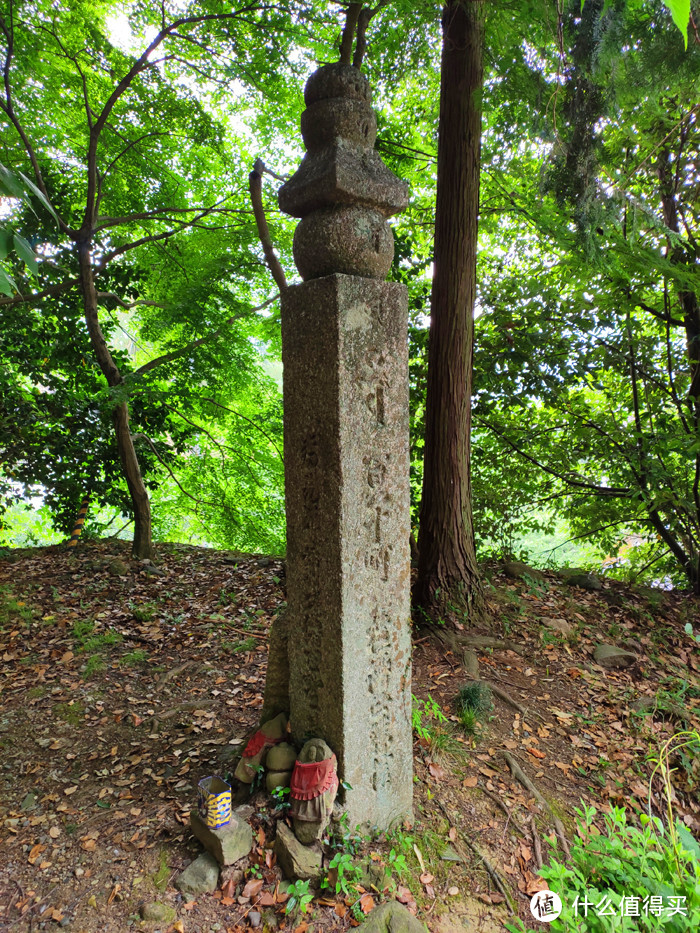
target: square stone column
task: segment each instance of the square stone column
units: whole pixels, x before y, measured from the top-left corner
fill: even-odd
[[[299,744],[309,737],[323,737],[337,755],[340,780],[351,784],[344,801],[352,828],[358,824],[387,828],[412,814],[411,644],[410,637],[410,556],[407,293],[403,285],[350,275],[332,274],[291,287],[282,295],[282,336],[284,375],[284,429],[287,524],[288,635],[290,712],[293,737]]]

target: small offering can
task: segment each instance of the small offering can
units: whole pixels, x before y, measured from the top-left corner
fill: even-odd
[[[198,787],[198,807],[200,815],[210,829],[218,829],[230,823],[232,802],[231,788],[224,780],[217,776],[211,776],[200,780]]]

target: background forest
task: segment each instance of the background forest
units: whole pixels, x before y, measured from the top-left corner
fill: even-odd
[[[4,510],[0,544],[43,543],[69,535],[83,495],[93,497],[85,534],[132,536],[133,502],[152,513],[153,538],[272,553],[285,550],[278,289],[259,236],[250,193],[260,183],[271,238],[289,282],[297,281],[290,249],[294,223],[277,209],[276,190],[303,155],[299,127],[304,80],[317,64],[338,59],[339,3],[174,3],[22,0],[2,3],[3,89],[0,95],[0,493]],[[615,572],[697,588],[700,533],[699,77],[698,3],[691,3],[687,43],[661,0],[498,1],[486,4],[480,206],[472,426],[472,498],[478,554],[588,563]],[[409,210],[393,221],[397,248],[391,275],[411,291],[412,502],[417,523],[422,472],[440,77],[440,5],[431,0],[380,2],[368,27],[364,69],[372,82],[382,158],[412,186]],[[567,539],[586,543],[587,552],[566,550]]]

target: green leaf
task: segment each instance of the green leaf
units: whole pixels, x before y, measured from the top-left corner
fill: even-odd
[[[9,197],[22,199],[24,196],[24,190],[22,184],[14,173],[0,163],[0,193]]]
[[[35,276],[38,275],[38,263],[34,251],[28,242],[18,234],[14,234],[14,242],[16,250],[20,257]]]
[[[12,234],[8,230],[0,228],[0,260],[5,259],[12,248]]]
[[[1,293],[10,297],[14,295],[18,290],[14,281],[0,265],[0,291]]]
[[[35,196],[52,216],[58,225],[59,220],[58,215],[42,191],[29,179],[23,174],[19,172],[19,175],[25,185]]]
[[[665,5],[669,8],[674,22],[677,27],[682,33],[686,50],[688,46],[688,40],[687,35],[690,16],[690,0],[664,0]]]

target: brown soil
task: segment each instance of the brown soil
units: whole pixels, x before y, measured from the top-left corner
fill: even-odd
[[[385,885],[320,892],[306,915],[287,916],[271,845],[279,816],[266,796],[253,798],[255,845],[240,884],[186,902],[172,884],[177,875],[201,850],[186,825],[201,777],[226,773],[261,710],[266,656],[266,629],[284,601],[284,564],[279,560],[163,544],[156,570],[129,560],[127,544],[112,541],[81,544],[75,553],[49,548],[4,551],[0,566],[0,930],[68,929],[77,933],[119,933],[131,929],[243,933],[262,912],[262,928],[311,933],[349,928],[355,902],[367,910],[386,897],[399,897],[436,933],[504,929],[507,907],[477,851],[491,864],[523,919],[528,917],[529,895],[538,889],[537,841],[546,859],[555,840],[553,818],[511,774],[502,752],[510,752],[561,820],[569,838],[574,833],[574,810],[583,800],[603,810],[613,804],[646,809],[651,756],[680,725],[674,717],[681,708],[696,729],[700,718],[700,659],[683,626],[700,618],[698,601],[684,595],[635,590],[608,581],[599,594],[568,587],[552,574],[539,591],[506,579],[495,569],[489,594],[492,622],[475,633],[511,641],[515,648],[478,648],[480,676],[505,692],[524,712],[498,697],[473,737],[460,731],[453,700],[466,679],[458,630],[441,639],[423,630],[415,636],[413,691],[422,706],[429,697],[441,705],[449,721],[440,727],[426,712],[421,719],[429,734],[415,743],[415,823],[397,836],[358,841],[356,857],[391,866],[391,851],[404,856],[406,868]],[[696,836],[700,828],[699,774],[692,762],[679,759],[674,777],[677,812]],[[629,670],[604,671],[593,663],[592,651],[599,642],[620,645],[633,638],[641,661]],[[153,900],[176,908],[175,924],[144,924],[138,907]],[[644,696],[675,704],[676,713],[634,713],[631,704]],[[574,629],[565,639],[542,625],[540,618],[565,619]],[[263,879],[262,891],[244,898],[241,887],[255,876]],[[652,787],[652,809],[662,811],[658,781]]]

